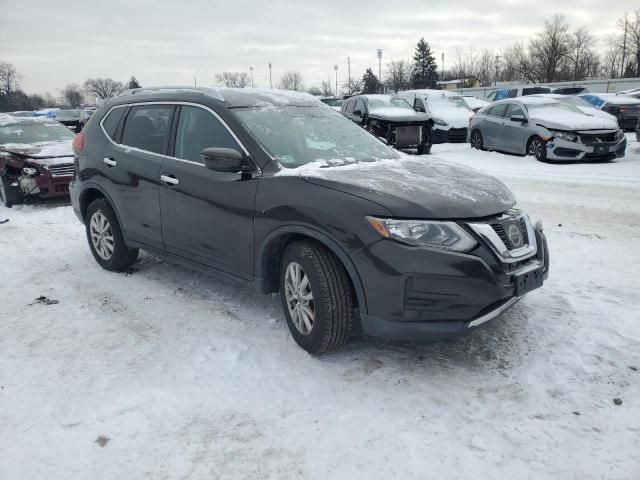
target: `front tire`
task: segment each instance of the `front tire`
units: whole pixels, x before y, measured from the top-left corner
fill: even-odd
[[[15,186],[10,185],[12,182],[4,175],[0,175],[0,199],[5,207],[10,208],[14,205],[22,203],[22,196]]]
[[[527,145],[527,154],[535,157],[538,161],[542,162],[546,162],[547,160],[546,143],[538,136],[533,136],[529,141]]]
[[[346,343],[351,334],[354,315],[354,305],[351,287],[347,272],[335,255],[317,242],[307,241],[301,241],[290,244],[286,249],[281,260],[279,282],[283,308],[289,329],[294,339],[299,346],[308,352],[316,355],[339,349]]]
[[[123,234],[116,215],[110,203],[105,198],[100,198],[93,201],[87,209],[85,216],[85,223],[87,238],[92,254],[99,265],[106,270],[119,272],[128,269],[137,259],[139,250],[127,247],[124,241]]]
[[[479,130],[474,130],[471,135],[470,142],[472,148],[479,150],[484,150],[483,140],[483,136]]]

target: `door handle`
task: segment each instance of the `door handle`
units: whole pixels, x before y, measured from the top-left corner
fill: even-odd
[[[117,162],[112,158],[108,157],[104,157],[103,159],[103,163],[104,163],[110,167],[113,167],[117,165]]]
[[[179,180],[172,175],[161,175],[160,178],[161,181],[171,185],[177,185],[180,183]]]

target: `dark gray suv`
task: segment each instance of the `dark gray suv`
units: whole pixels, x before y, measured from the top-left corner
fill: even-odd
[[[547,243],[540,224],[533,224],[527,215],[514,209],[515,199],[500,181],[468,168],[431,159],[404,155],[309,95],[290,92],[250,89],[161,88],[132,90],[106,103],[91,119],[74,141],[76,173],[70,189],[74,210],[85,224],[89,246],[96,261],[107,270],[122,271],[135,262],[140,248],[182,264],[243,282],[264,293],[279,292],[290,331],[301,348],[316,354],[340,348],[352,334],[368,334],[404,340],[416,340],[464,333],[502,313],[533,288],[539,287],[548,273]]]

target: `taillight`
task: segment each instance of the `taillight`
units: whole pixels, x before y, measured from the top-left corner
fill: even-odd
[[[84,133],[78,133],[74,138],[72,143],[72,147],[75,154],[78,155],[81,153],[84,147]]]

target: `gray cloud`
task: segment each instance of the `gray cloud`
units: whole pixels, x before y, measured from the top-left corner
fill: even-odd
[[[334,79],[333,64],[339,64],[339,81],[346,80],[346,56],[352,57],[352,75],[361,75],[368,66],[377,67],[376,48],[384,48],[384,61],[411,57],[416,41],[423,36],[431,43],[439,61],[443,51],[447,65],[452,62],[457,48],[499,49],[515,41],[526,40],[554,13],[564,13],[573,27],[585,25],[602,39],[613,32],[616,20],[625,12],[637,8],[637,0],[615,0],[605,5],[601,0],[534,1],[504,0],[448,1],[438,5],[417,0],[390,2],[379,0],[349,3],[332,0],[309,2],[275,0],[268,2],[243,0],[231,1],[192,0],[181,2],[166,0],[113,0],[106,2],[32,0],[28,1],[0,0],[0,59],[14,63],[23,76],[23,87],[28,91],[48,91],[55,94],[67,83],[80,83],[90,76],[107,76],[124,81],[133,74],[145,85],[192,84],[195,76],[201,85],[212,85],[215,73],[225,70],[247,71],[252,65],[257,85],[268,86],[268,61],[273,63],[274,82],[284,70],[296,69],[302,72],[308,85],[318,84],[329,76]]]

